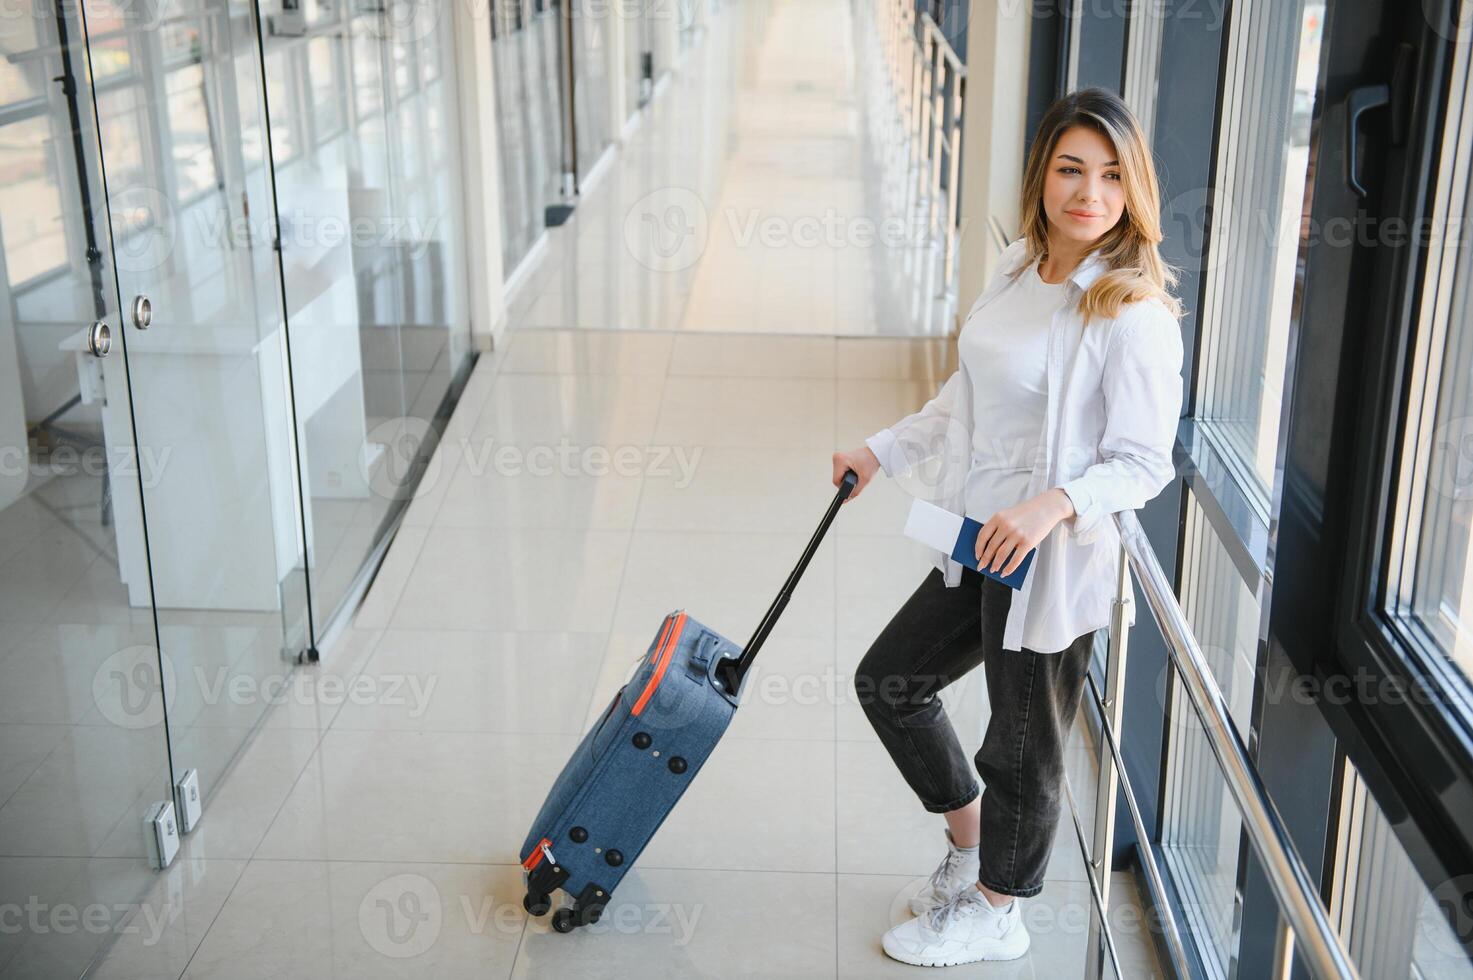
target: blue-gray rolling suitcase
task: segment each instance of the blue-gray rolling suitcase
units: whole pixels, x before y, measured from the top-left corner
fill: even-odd
[[[667,616],[634,676],[616,694],[598,722],[589,730],[556,780],[520,851],[527,888],[523,903],[529,914],[544,915],[551,907],[551,894],[560,887],[576,900],[553,915],[552,926],[561,933],[597,920],[611,895],[716,746],[739,705],[744,678],[842,504],[858,481],[849,471],[799,561],[744,649],[680,610]]]

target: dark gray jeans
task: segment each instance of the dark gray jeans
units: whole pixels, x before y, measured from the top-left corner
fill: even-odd
[[[1002,636],[1014,590],[971,569],[964,569],[960,585],[947,589],[940,571],[933,569],[875,640],[857,668],[854,687],[867,716],[898,768],[928,811],[942,813],[967,805],[982,792],[937,693],[982,662],[992,713],[974,764],[986,787],[981,804],[980,882],[994,892],[1027,898],[1040,892],[1060,813],[1064,747],[1081,698],[1095,632],[1080,635],[1066,650],[1051,654],[1002,650]]]

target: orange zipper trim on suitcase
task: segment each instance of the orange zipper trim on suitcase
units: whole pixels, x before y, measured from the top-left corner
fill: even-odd
[[[669,622],[657,645],[655,669],[645,688],[631,710],[632,715],[639,716],[661,681],[679,639],[686,617],[686,613],[680,613],[673,621]]]
[[[550,845],[550,839],[544,836],[534,848],[531,855],[522,863],[522,867],[528,872],[532,871],[541,860],[545,853],[544,849]]]

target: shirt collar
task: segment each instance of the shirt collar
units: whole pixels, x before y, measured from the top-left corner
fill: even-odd
[[[1108,270],[1106,258],[1097,250],[1092,252],[1082,260],[1071,274],[1070,278],[1074,281],[1081,291],[1087,291],[1093,282]]]
[[[1078,264],[1069,277],[1081,292],[1087,291],[1094,281],[1107,271],[1107,261],[1097,248],[1090,253]],[[1026,260],[1026,239],[1020,238],[1016,241],[1017,253],[1008,270],[1014,272],[1021,268]]]

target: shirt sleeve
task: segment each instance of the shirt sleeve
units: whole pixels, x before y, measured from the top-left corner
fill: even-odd
[[[1106,418],[1099,448],[1100,459],[1075,479],[1059,484],[1076,508],[1070,533],[1082,544],[1096,540],[1103,522],[1114,512],[1139,508],[1162,491],[1176,475],[1172,456],[1181,410],[1183,345],[1177,319],[1163,308],[1152,306],[1121,331],[1107,352],[1101,380]]]
[[[918,411],[867,438],[864,443],[873,451],[886,475],[892,477],[906,472],[914,465],[924,462],[943,451],[958,393],[965,381],[959,368],[950,377],[935,396]]]

